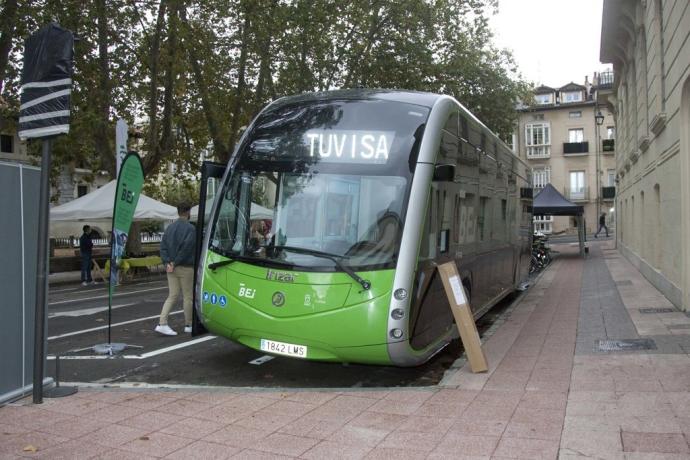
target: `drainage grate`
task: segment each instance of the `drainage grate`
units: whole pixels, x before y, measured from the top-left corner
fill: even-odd
[[[655,342],[651,339],[630,339],[626,340],[597,340],[595,351],[601,351],[605,352],[614,351],[628,351],[651,350],[656,350],[657,348]]]
[[[673,308],[640,308],[639,311],[643,314],[665,313],[673,313],[677,311]]]
[[[615,284],[618,286],[626,286],[633,285],[633,282],[630,280],[620,280],[622,281],[617,281]]]

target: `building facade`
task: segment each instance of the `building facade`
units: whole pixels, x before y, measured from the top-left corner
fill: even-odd
[[[535,195],[549,182],[569,200],[584,207],[585,226],[588,233],[596,232],[600,212],[607,212],[608,227],[615,226],[614,202],[615,186],[615,126],[612,114],[605,106],[599,106],[596,95],[598,91],[611,86],[605,77],[611,74],[595,75],[592,84],[587,78],[584,85],[570,83],[560,88],[541,86],[534,91],[534,101],[520,109],[514,148],[519,157],[532,167],[532,178]],[[535,230],[550,233],[577,232],[575,218],[543,216],[535,216]]]
[[[95,172],[88,168],[78,164],[73,163],[64,166],[59,173],[57,185],[51,189],[52,204],[63,204],[97,189],[108,182],[107,172]],[[17,134],[16,124],[0,118],[0,162],[19,163],[30,165],[40,165],[40,157],[33,157],[28,154],[26,142],[21,140]]]
[[[0,161],[14,163],[30,164],[30,160],[27,154],[25,142],[22,142],[17,135],[16,123],[12,123],[7,120],[0,118]]]
[[[613,64],[616,77],[612,94],[606,100],[615,115],[618,129],[618,140],[616,168],[618,180],[618,248],[644,275],[657,288],[675,305],[685,310],[690,309],[690,142],[690,14],[690,2],[677,0],[604,0],[600,61]]]

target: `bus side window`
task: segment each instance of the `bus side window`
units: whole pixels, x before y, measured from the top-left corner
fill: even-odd
[[[419,260],[428,260],[434,258],[434,248],[431,247],[431,244],[435,243],[433,238],[431,238],[429,234],[433,232],[431,223],[432,219],[432,210],[434,206],[434,192],[433,185],[429,192],[421,237],[419,253]]]
[[[479,237],[479,241],[485,241],[488,237],[487,214],[491,212],[488,208],[489,197],[480,197],[480,201],[479,212],[477,221]]]
[[[460,117],[460,138],[466,142],[469,142],[469,126],[466,118],[464,117]]]

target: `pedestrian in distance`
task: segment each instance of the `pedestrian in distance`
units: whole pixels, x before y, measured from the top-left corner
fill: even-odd
[[[89,284],[96,284],[92,279],[91,271],[92,261],[92,253],[93,243],[91,237],[91,229],[89,225],[83,225],[83,233],[79,240],[79,247],[81,259],[81,278],[82,286],[86,286]]]
[[[606,214],[604,211],[599,218],[599,227],[597,231],[593,237],[597,238],[602,229],[605,229],[606,235],[607,238],[609,235],[609,231],[607,226],[606,225]]]
[[[168,317],[171,310],[177,301],[181,291],[183,299],[183,309],[185,321],[184,333],[191,333],[192,317],[193,264],[194,263],[195,227],[189,222],[190,214],[190,205],[182,204],[177,207],[179,218],[165,230],[160,246],[161,259],[166,269],[167,278],[169,290],[169,294],[163,305],[158,325],[154,328],[156,332],[165,335],[173,336],[178,334],[168,324]]]

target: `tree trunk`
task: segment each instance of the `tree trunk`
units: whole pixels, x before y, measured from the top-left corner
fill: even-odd
[[[376,1],[372,6],[371,15],[364,48],[361,51],[352,62],[353,68],[349,69],[349,73],[345,83],[345,87],[352,87],[352,85],[363,86],[367,86],[367,75],[368,55],[375,42],[378,33],[381,29],[386,21],[385,16],[380,16],[381,10]]]
[[[216,112],[208,90],[196,50],[195,45],[192,41],[194,33],[186,17],[186,9],[182,8],[180,12],[181,20],[184,27],[184,36],[186,41],[182,43],[187,53],[192,69],[196,86],[200,96],[203,109],[213,144],[216,158],[220,160],[223,158],[229,158],[227,151],[227,147],[224,143],[220,134],[219,123],[216,116]]]
[[[135,221],[131,224],[127,239],[125,250],[125,254],[137,257],[143,255],[143,253],[140,236],[141,232],[141,227],[140,222]]]
[[[11,50],[14,33],[16,19],[17,5],[17,0],[6,0],[5,5],[2,11],[2,19],[0,23],[0,95],[5,85],[3,85],[7,67],[9,62],[9,55]]]
[[[169,8],[168,21],[169,26],[168,41],[168,53],[166,67],[164,94],[164,101],[162,125],[163,130],[159,149],[157,149],[158,154],[156,159],[155,166],[157,166],[163,158],[170,156],[172,147],[172,116],[175,74],[175,61],[177,52],[179,15],[180,5],[176,3],[173,8]]]
[[[167,1],[161,0],[158,11],[155,30],[153,35],[149,59],[150,77],[150,83],[148,107],[149,124],[148,143],[148,154],[144,160],[144,171],[150,171],[158,166],[157,162],[159,148],[158,141],[158,111],[158,64],[160,56],[160,36],[164,24]]]
[[[111,176],[115,176],[116,163],[115,152],[114,148],[112,148],[110,140],[112,136],[109,129],[110,121],[110,89],[108,39],[108,17],[106,4],[106,0],[98,0],[96,4],[97,19],[98,51],[98,65],[99,69],[98,88],[98,116],[99,118],[97,132],[94,138],[96,144],[95,148],[101,161],[102,166],[111,173]]]
[[[245,8],[245,15],[242,33],[242,39],[240,51],[240,56],[238,72],[238,82],[232,110],[232,118],[228,143],[227,157],[220,160],[227,163],[235,148],[235,143],[237,138],[241,115],[243,108],[243,97],[245,90],[246,82],[245,84],[246,63],[249,44],[250,14],[250,9],[247,5]]]
[[[259,73],[255,96],[254,108],[252,116],[256,114],[263,107],[265,87],[272,87],[272,79],[270,62],[272,61],[271,50],[272,34],[274,25],[272,19],[274,15],[275,8],[277,5],[277,0],[272,0],[268,12],[263,16],[267,18],[267,24],[264,25],[264,29],[263,36],[260,48],[261,56],[260,68]]]

